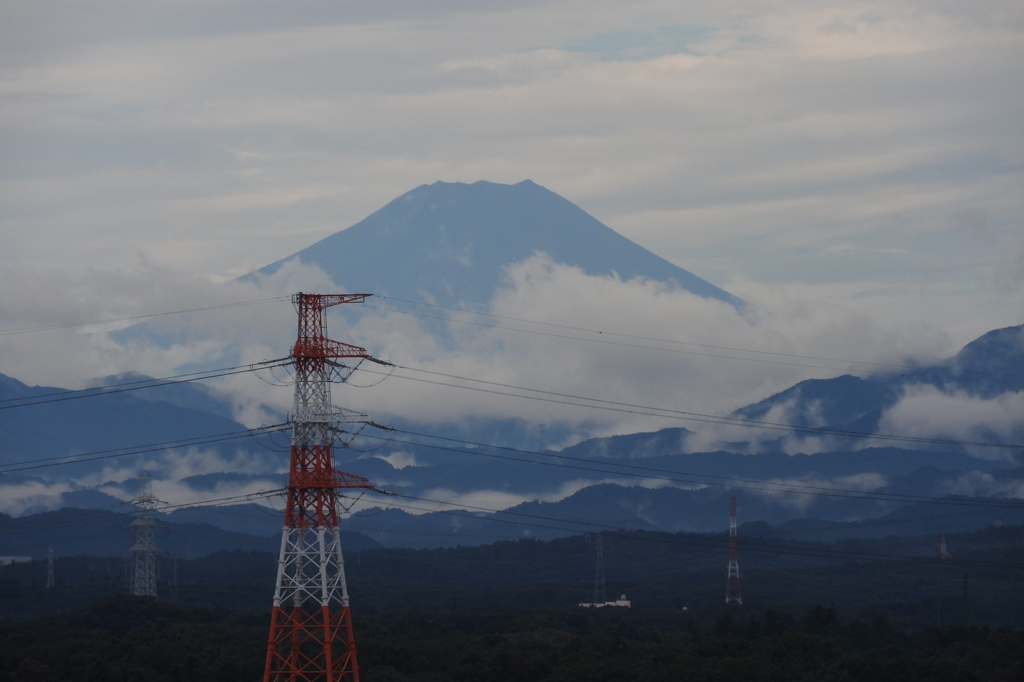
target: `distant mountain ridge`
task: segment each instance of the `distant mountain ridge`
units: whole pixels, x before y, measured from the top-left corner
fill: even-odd
[[[574,266],[591,275],[617,275],[626,281],[637,277],[669,283],[703,297],[720,300],[740,308],[744,301],[662,258],[622,236],[564,198],[530,180],[511,185],[480,181],[471,184],[438,182],[413,189],[356,224],[257,271],[268,276],[294,258],[323,270],[336,284],[350,292],[373,293],[426,301],[451,306],[486,307],[505,277],[505,267],[543,251],[556,262]]]
[[[1007,393],[1024,391],[1024,324],[991,331],[964,346],[955,356],[930,366],[912,368],[901,374],[879,374],[863,378],[848,375],[822,380],[806,380],[754,404],[739,409],[733,415],[749,419],[764,419],[773,408],[784,408],[790,424],[803,427],[826,427],[866,433],[877,432],[882,415],[899,401],[907,389],[924,386],[934,387],[945,393],[960,393],[986,399]]]

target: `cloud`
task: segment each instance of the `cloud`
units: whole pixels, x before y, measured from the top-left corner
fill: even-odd
[[[723,441],[748,440],[756,435],[747,430],[646,414],[644,407],[720,416],[784,389],[802,379],[878,370],[885,365],[950,350],[947,336],[929,329],[917,334],[879,324],[864,315],[764,287],[757,289],[751,310],[741,315],[733,307],[655,282],[591,276],[538,254],[512,267],[490,306],[494,317],[416,308],[404,312],[366,309],[355,315],[329,314],[331,337],[367,348],[373,356],[407,367],[439,374],[398,369],[389,379],[382,367],[365,362],[346,385],[334,389],[335,403],[385,421],[394,417],[425,423],[467,423],[477,420],[511,419],[562,427],[559,446],[583,437],[683,426],[699,433],[686,444],[689,449],[711,449]],[[154,312],[211,308],[217,309],[151,318],[128,338],[101,331],[135,321],[47,330],[8,336],[0,346],[0,370],[26,382],[79,388],[97,377],[130,370],[163,377],[198,367],[222,367],[286,356],[294,340],[295,314],[286,296],[297,290],[331,291],[335,288],[319,270],[292,262],[271,277],[223,284],[148,264],[123,272],[92,271],[83,277],[24,269],[5,273],[9,281],[23,284],[26,296],[3,287],[0,300],[12,313],[12,328],[107,319]],[[236,417],[252,427],[268,422],[290,409],[292,397],[286,369],[227,377],[210,384],[233,403]],[[442,333],[418,314],[448,316]],[[280,300],[235,307],[220,306],[270,299]],[[793,451],[815,445],[794,440]],[[73,302],[57,293],[74,291]]]
[[[385,461],[396,470],[400,470],[409,467],[423,466],[417,462],[415,453],[408,452],[401,450],[397,450],[384,455],[377,455],[376,458]]]
[[[889,477],[875,473],[867,472],[859,474],[829,478],[811,475],[797,478],[773,479],[764,483],[762,487],[752,489],[752,494],[782,505],[793,511],[804,512],[812,505],[826,499],[815,493],[835,489],[847,491],[872,492],[889,484]],[[857,511],[857,518],[862,518],[865,514],[862,508]],[[794,493],[794,489],[806,491]],[[878,502],[877,507],[884,506]]]
[[[75,488],[68,482],[51,482],[39,479],[34,479],[29,481],[10,482],[5,480],[0,486],[0,512],[15,517],[19,516],[26,512],[35,513],[61,508],[61,497],[64,492],[69,492]]]
[[[679,425],[699,432],[686,443],[689,450],[709,448],[723,440],[746,440],[759,435],[747,429],[712,426],[683,414],[652,416],[645,407],[706,415],[723,415],[788,387],[801,379],[884,369],[883,363],[898,363],[943,346],[945,338],[906,336],[853,312],[782,297],[772,299],[776,309],[740,314],[729,306],[654,282],[590,276],[539,254],[509,269],[506,284],[490,304],[494,318],[416,308],[410,313],[447,314],[449,341],[443,341],[416,316],[390,312],[368,312],[341,332],[343,339],[370,348],[372,354],[405,368],[370,389],[354,389],[354,385],[374,383],[387,372],[367,363],[334,395],[346,404],[384,419],[392,415],[426,423],[518,418],[534,424],[568,425],[576,437],[654,430]],[[779,432],[769,432],[763,437],[778,438]],[[489,383],[465,381],[460,376]]]
[[[387,3],[307,3],[287,11],[268,3],[164,1],[126,11],[123,2],[95,2],[87,13],[74,3],[7,2],[3,10],[0,132],[7,141],[0,193],[3,261],[72,271],[90,265],[114,270],[141,252],[161,266],[226,278],[277,259],[361,218],[411,187],[438,179],[516,181],[528,177],[568,197],[643,245],[721,285],[744,278],[773,283],[926,283],[928,289],[963,290],[987,304],[980,332],[1023,310],[979,277],[1020,227],[1019,93],[1004,84],[1018,81],[1023,17],[1012,0],[968,7],[914,2],[643,2]],[[993,241],[974,242],[949,223],[965,210],[986,210]],[[944,319],[943,297],[934,295],[903,311],[921,320]]]
[[[899,401],[882,415],[878,431],[886,434],[890,432],[922,437],[983,441],[995,440],[1018,444],[1024,442],[1024,392],[1006,393],[993,398],[982,398],[961,392],[946,393],[933,385],[907,386]],[[968,447],[972,455],[987,459],[1010,459],[1014,452],[995,448]]]

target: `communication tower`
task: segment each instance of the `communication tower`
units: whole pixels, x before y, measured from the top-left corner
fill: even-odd
[[[157,597],[157,559],[160,552],[155,545],[155,532],[160,525],[152,516],[158,504],[163,503],[153,495],[150,473],[142,473],[138,477],[142,485],[139,493],[131,502],[138,509],[137,517],[129,526],[133,533],[133,545],[127,552],[131,558],[130,593],[135,596]]]
[[[369,357],[365,349],[326,338],[325,309],[336,305],[364,300],[369,294],[322,295],[298,293],[291,298],[298,311],[298,337],[292,352],[295,370],[295,383],[287,499],[263,681],[359,682],[359,676],[338,523],[338,489],[371,487],[367,479],[334,469],[332,449],[339,423],[363,421],[364,416],[331,405],[330,380],[340,366],[334,359]]]
[[[53,552],[52,543],[50,543],[48,547],[47,580],[46,588],[51,589],[55,587]]]
[[[731,603],[742,604],[741,579],[738,561],[737,526],[736,521],[736,497],[731,495],[730,500],[729,552],[729,559],[727,571],[727,582],[725,600],[727,604]]]

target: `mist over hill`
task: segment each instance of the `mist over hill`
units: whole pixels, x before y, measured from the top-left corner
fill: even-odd
[[[845,375],[829,379],[803,381],[783,391],[735,411],[735,416],[753,420],[780,419],[799,427],[820,427],[863,433],[860,437],[833,437],[833,442],[847,446],[868,439],[869,435],[889,430],[906,433],[911,416],[918,419],[920,429],[930,427],[932,435],[993,442],[1024,443],[1024,422],[1000,415],[998,400],[1019,404],[1024,387],[1024,324],[991,331],[964,346],[955,356],[928,366],[911,367],[902,372],[890,371],[863,377]],[[992,449],[991,454],[975,448],[974,454],[999,458],[1013,454],[1013,450]],[[989,418],[978,412],[978,406],[989,407]],[[931,415],[913,414],[929,410]]]
[[[842,533],[870,532],[854,524],[897,513],[908,504],[872,500],[867,493],[1016,499],[1024,495],[1019,449],[921,443],[908,450],[876,437],[885,433],[1009,444],[1024,442],[1020,411],[1024,389],[1024,326],[991,331],[970,343],[950,359],[864,373],[774,385],[764,376],[801,360],[798,355],[753,366],[751,357],[729,357],[773,332],[786,350],[786,336],[760,325],[743,301],[632,243],[563,198],[526,180],[515,185],[436,183],[409,191],[362,221],[232,284],[275,296],[279,304],[265,337],[252,310],[224,309],[203,327],[163,316],[112,337],[134,348],[168,345],[178,357],[192,361],[192,352],[227,365],[286,353],[295,320],[279,290],[296,271],[320,285],[475,311],[527,316],[548,312],[548,327],[513,338],[492,319],[457,328],[449,310],[399,319],[401,311],[353,316],[341,337],[426,370],[430,381],[413,384],[362,374],[349,383],[372,389],[339,397],[399,431],[367,429],[335,452],[338,466],[395,493],[431,499],[425,511],[465,503],[476,512],[414,514],[395,509],[371,512],[381,500],[362,499],[350,526],[396,546],[440,546],[532,532],[527,524],[497,524],[484,510],[514,508],[562,520],[666,531],[718,529],[722,500],[734,493],[745,495],[746,520],[774,524],[799,521],[845,524]],[[152,471],[157,495],[178,503],[256,493],[281,487],[287,460],[287,434],[178,448],[168,443],[245,431],[238,404],[257,405],[260,417],[283,421],[289,392],[284,371],[252,378],[246,394],[183,383],[78,400],[66,389],[32,386],[0,374],[0,400],[9,406],[40,400],[36,406],[0,411],[0,510],[18,517],[71,506],[110,510],[134,494],[134,475]],[[178,509],[174,519],[269,537],[281,521],[264,506],[238,504],[232,510]],[[670,406],[684,421],[649,420],[655,428],[610,429],[597,412],[559,412],[576,395],[622,413],[642,413],[644,405]],[[687,401],[713,386],[723,393],[727,407],[699,411],[824,431],[794,434],[705,419],[685,421]],[[599,331],[612,319],[634,311],[643,315],[627,322],[651,337]],[[800,486],[865,492],[864,499],[831,499],[825,494],[790,495]],[[516,412],[506,393],[519,385],[543,400]],[[146,379],[140,373],[124,372],[93,382],[98,387]],[[917,533],[935,530],[912,512],[897,522]],[[982,513],[964,529],[1001,520]],[[153,448],[127,456],[121,449],[146,444]],[[278,399],[271,409],[261,402],[274,390]],[[653,338],[658,323],[666,320],[664,338]],[[222,341],[209,335],[239,330]]]

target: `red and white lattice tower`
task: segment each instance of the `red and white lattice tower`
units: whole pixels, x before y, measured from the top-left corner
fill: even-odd
[[[727,604],[731,603],[742,604],[741,578],[738,561],[737,526],[736,521],[736,497],[731,495],[730,502],[729,551],[729,559],[727,571],[727,580],[725,600]]]
[[[947,551],[946,541],[944,531],[941,535],[940,542],[937,544],[940,550],[940,559],[951,559],[952,555]]]
[[[325,309],[340,304],[361,301],[369,294],[318,295],[298,293],[291,298],[298,310],[298,337],[292,353],[295,369],[295,384],[289,478],[285,516],[263,681],[315,682],[358,682],[359,675],[338,526],[338,489],[370,487],[369,480],[334,469],[332,447],[339,423],[359,421],[364,416],[331,405],[330,380],[337,365],[332,359],[369,357],[365,349],[326,338]]]

